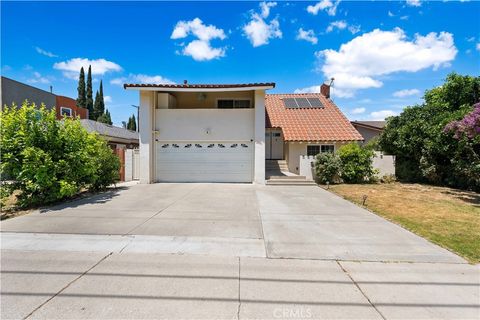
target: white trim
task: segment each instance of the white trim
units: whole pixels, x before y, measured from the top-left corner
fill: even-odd
[[[258,86],[254,87],[244,87],[222,88],[174,88],[152,87],[126,87],[125,90],[147,91],[170,92],[224,92],[245,91],[266,90],[275,88],[272,86]]]
[[[61,116],[65,115],[62,113],[64,109],[65,110],[69,110],[70,112],[70,114],[65,116],[71,117],[73,116],[73,112],[72,108],[66,107],[60,107],[60,116]]]

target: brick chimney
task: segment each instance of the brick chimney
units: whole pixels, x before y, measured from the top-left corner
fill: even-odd
[[[320,87],[320,93],[328,99],[329,97],[330,99],[330,85],[324,84],[323,83]]]

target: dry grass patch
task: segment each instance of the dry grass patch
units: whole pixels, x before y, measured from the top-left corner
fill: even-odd
[[[330,186],[330,190],[347,199],[358,204],[362,204],[364,195],[367,195],[365,206],[372,211],[392,221],[396,222],[415,233],[439,245],[457,253],[472,263],[480,263],[480,194],[474,192],[417,184],[391,183],[393,184],[378,184],[350,185],[346,184]]]

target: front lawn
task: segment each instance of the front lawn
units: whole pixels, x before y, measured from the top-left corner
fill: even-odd
[[[480,194],[472,192],[443,187],[437,187],[419,184],[391,183],[393,184],[343,184],[330,186],[330,190],[348,200],[361,205],[363,201],[363,196],[367,195],[365,206],[372,211],[439,245],[452,251],[463,257],[472,263],[480,263]]]

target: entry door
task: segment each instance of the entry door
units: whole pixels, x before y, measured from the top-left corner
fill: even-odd
[[[271,133],[270,131],[266,131],[265,134],[265,154],[266,152],[265,157],[268,160],[272,159],[271,154],[272,156],[271,139]]]
[[[267,131],[266,134],[265,138],[266,150],[266,159],[271,160],[279,160],[283,159],[283,149],[284,141],[282,135],[281,130],[273,130],[271,131]]]

